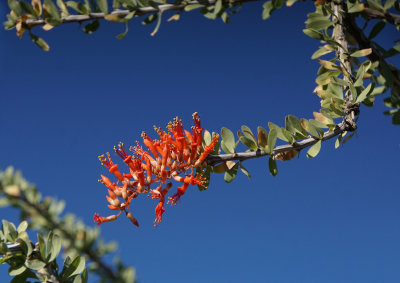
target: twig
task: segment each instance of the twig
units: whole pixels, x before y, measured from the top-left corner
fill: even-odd
[[[163,12],[173,10],[183,10],[186,6],[194,4],[201,4],[207,6],[215,4],[217,0],[203,0],[197,1],[189,1],[184,4],[166,4],[158,5],[158,8],[152,7],[137,7],[135,16],[140,16],[151,13],[159,12]],[[62,18],[62,23],[82,22],[87,21],[99,19],[104,19],[106,15],[105,13],[90,13],[86,15],[70,15],[66,17]],[[27,19],[25,23],[27,27],[31,28],[40,25],[46,24],[45,19]],[[128,16],[127,15],[133,11],[127,10],[114,10],[109,14],[114,15],[120,17]],[[260,0],[232,0],[230,1],[223,1],[226,3],[235,4],[249,2],[255,2]]]
[[[260,149],[256,150],[258,151],[229,154],[211,155],[206,158],[207,165],[213,166],[219,163],[234,160],[244,161],[249,159],[256,158],[269,155]],[[293,144],[288,144],[275,147],[270,156],[273,156],[279,153],[285,152],[289,152],[293,150],[297,150],[298,151],[302,149],[311,146],[319,140],[311,137],[300,141]],[[342,123],[340,123],[333,131],[329,132],[329,131],[325,132],[321,140],[324,141],[332,138],[346,131]]]
[[[396,25],[400,25],[400,15],[395,14],[387,12],[381,12],[374,9],[368,8],[364,8],[363,11],[364,15],[369,19],[378,19],[385,20],[392,24]]]
[[[342,0],[337,4],[334,0],[331,5],[333,11],[336,19],[336,23],[334,27],[333,36],[333,40],[339,43],[337,50],[337,58],[343,59],[340,62],[341,66],[348,72],[348,76],[344,75],[344,80],[349,83],[353,83],[351,77],[353,77],[352,71],[352,67],[351,58],[349,55],[348,47],[348,43],[345,37],[345,13]],[[349,129],[355,130],[357,127],[354,121],[355,117],[358,113],[358,104],[354,110],[352,96],[349,87],[345,87],[345,94],[346,106],[344,119],[343,121]]]
[[[364,49],[371,48],[372,50],[371,54],[367,55],[368,59],[374,62],[378,61],[379,62],[384,62],[388,66],[390,66],[383,57],[380,52],[376,49],[374,45],[364,34],[359,28],[355,22],[354,18],[345,18],[345,22],[348,32],[354,37],[358,44],[360,49]],[[396,69],[390,69],[393,79],[393,83],[396,89],[400,92],[400,75]],[[381,74],[384,73],[382,68],[382,64],[378,64],[378,70]],[[399,19],[400,21],[400,17],[398,15]]]

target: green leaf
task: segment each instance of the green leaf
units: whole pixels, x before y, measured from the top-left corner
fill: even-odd
[[[50,255],[49,262],[51,262],[56,259],[61,249],[61,238],[57,234],[53,234],[51,240],[50,244],[49,242],[50,248]]]
[[[18,233],[14,224],[3,219],[2,221],[2,225],[4,236],[6,241],[12,242],[16,242],[18,235]]]
[[[43,50],[45,51],[49,51],[50,49],[49,45],[41,38],[31,33],[30,32],[30,36],[33,42],[39,47]]]
[[[151,34],[151,36],[154,36],[158,31],[162,21],[162,12],[159,12],[157,15],[157,22],[156,26]]]
[[[205,6],[201,4],[191,4],[186,6],[185,6],[184,10],[187,12],[188,12],[195,9],[202,8]]]
[[[37,259],[32,259],[34,260],[26,260],[25,264],[26,266],[27,267],[34,270],[38,270],[41,269],[46,266],[46,263],[42,261]]]
[[[8,5],[11,10],[15,13],[16,17],[20,17],[22,13],[22,9],[20,3],[18,1],[14,0],[8,0]]]
[[[374,83],[370,83],[360,94],[357,98],[356,103],[359,103],[365,100],[372,92],[374,88]]]
[[[291,144],[293,144],[296,140],[292,133],[291,133],[287,130],[285,128],[281,128],[280,130],[282,134],[285,138],[284,140],[290,143]],[[278,136],[279,138],[279,133]]]
[[[107,0],[96,0],[98,6],[101,12],[105,14],[108,14],[108,5]]]
[[[296,2],[298,1],[296,0],[287,0],[286,2],[286,6],[289,7],[290,7]]]
[[[223,12],[221,16],[222,21],[226,24],[230,23],[230,19],[227,12]]]
[[[142,21],[143,26],[144,25],[147,25],[154,22],[158,18],[157,14],[152,14],[150,15]]]
[[[242,137],[241,135],[240,140],[244,145],[252,150],[254,150],[254,151],[258,149],[257,145],[253,140],[248,138],[249,137],[243,136]]]
[[[24,1],[20,1],[19,3],[21,7],[27,14],[36,16],[36,13],[31,5]]]
[[[222,11],[222,0],[217,0],[214,7],[214,14],[217,15]]]
[[[82,273],[85,268],[85,258],[82,256],[77,256],[70,264],[63,266],[66,267],[63,271],[62,270],[61,277],[64,279],[66,279],[78,274]]]
[[[9,200],[5,197],[0,197],[0,208],[3,207],[5,207],[9,205]]]
[[[344,145],[346,143],[354,136],[355,132],[352,133],[352,134],[348,136],[344,139],[343,138],[342,145]]]
[[[364,57],[372,53],[372,49],[370,48],[366,48],[368,49],[364,49],[356,51],[349,55],[352,57]]]
[[[235,151],[235,138],[233,132],[227,128],[223,127],[221,129],[221,137],[222,139],[221,144],[221,148],[227,153],[233,154]]]
[[[238,171],[239,163],[238,161],[231,169],[226,172],[225,171],[224,178],[225,182],[229,183],[233,181],[236,177]]]
[[[392,117],[392,123],[395,125],[400,125],[400,110],[396,110],[398,111],[395,111]]]
[[[314,39],[323,40],[325,40],[325,36],[320,32],[316,30],[312,29],[303,29],[303,33],[304,33],[308,36]]]
[[[376,24],[375,24],[370,33],[368,37],[368,39],[372,39],[379,34],[384,27],[385,27],[386,23],[384,21],[380,21]]]
[[[276,161],[276,160],[271,157],[269,159],[269,169],[270,173],[272,176],[276,176],[278,172]]]
[[[203,141],[205,145],[209,145],[211,143],[212,139],[210,132],[207,130],[204,131]]]
[[[0,264],[7,263],[7,261],[11,260],[14,256],[10,256],[12,255],[8,256],[4,256],[0,257]],[[5,245],[5,243],[0,243],[3,244]]]
[[[269,154],[271,154],[272,153],[276,143],[277,137],[277,133],[276,129],[271,129],[268,136],[267,149],[266,153]]]
[[[52,249],[52,244],[53,236],[54,234],[50,231],[47,236],[46,240],[45,241],[45,257],[41,259],[45,260],[46,263],[50,262],[51,253]]]
[[[248,170],[244,167],[243,168],[242,162],[239,162],[241,171],[242,171],[250,180],[251,176]]]
[[[127,22],[129,21],[125,22],[125,31],[122,33],[116,36],[116,38],[120,40],[124,38],[127,34],[129,29],[129,22]]]
[[[57,0],[57,6],[60,8],[61,12],[61,17],[66,17],[70,15],[70,14],[64,1],[65,0]]]
[[[384,6],[384,10],[386,10],[386,11],[392,7],[393,7],[394,3],[395,5],[396,0],[386,0]]]
[[[255,137],[250,128],[244,125],[242,125],[241,129],[244,135],[245,136],[250,139],[255,143],[257,144],[256,138]]]
[[[53,0],[44,0],[43,5],[43,9],[44,15],[47,21],[47,23],[53,26],[56,26],[62,23],[62,20],[59,12],[57,8],[53,2],[51,1]]]
[[[120,275],[123,280],[123,282],[136,282],[139,280],[136,280],[136,276],[134,268],[130,267],[128,268],[124,268],[120,274]]]
[[[356,2],[356,3],[353,4],[349,2],[346,2],[348,6],[348,13],[355,13],[362,12],[364,8],[364,5]]]
[[[321,148],[321,140],[320,140],[311,147],[310,148],[307,152],[307,158],[312,158],[318,155],[319,152]]]
[[[258,143],[263,150],[267,153],[268,149],[267,144],[268,146],[268,133],[263,127],[259,126],[257,129],[257,131]]]
[[[335,125],[334,121],[330,118],[322,114],[317,112],[313,112],[313,113],[315,120],[321,124],[325,125],[325,127],[329,128],[329,125]],[[315,122],[313,122],[314,120],[311,121],[311,123],[316,126],[319,127],[323,128],[322,126],[318,126]]]
[[[68,2],[65,2],[66,6],[71,8],[78,12],[79,13],[85,15],[85,14],[89,14],[89,10],[83,4],[79,2],[70,1],[66,1]]]
[[[337,149],[339,147],[343,137],[345,136],[347,132],[344,132],[340,134],[339,135],[335,142],[335,149]]]
[[[28,222],[25,220],[23,221],[19,224],[19,225],[17,229],[17,232],[20,233],[26,230],[28,226]]]
[[[87,10],[91,11],[93,5],[94,9],[95,7],[94,0],[83,0],[85,6]]]
[[[309,29],[318,30],[323,30],[333,25],[328,15],[328,17],[321,15],[317,17],[309,17],[305,23],[306,23],[306,27]]]
[[[381,12],[385,12],[385,10],[381,4],[379,0],[367,0],[368,6],[373,9],[377,10]]]
[[[385,86],[381,86],[379,87],[375,87],[370,95],[373,96],[381,94],[386,90],[386,87]]]
[[[95,32],[99,28],[100,24],[98,20],[96,20],[92,21],[92,22],[88,24],[83,27],[83,32],[88,33],[86,34],[91,34]]]
[[[82,283],[82,279],[80,275],[77,275],[72,282],[73,283]]]
[[[295,136],[295,138],[299,139],[303,138],[307,138],[307,134],[303,128],[301,124],[299,119],[295,116],[291,115],[287,115],[285,119],[285,128],[291,133]]]
[[[87,283],[88,281],[88,275],[87,268],[85,268],[81,275],[82,279],[82,281],[83,283]],[[133,275],[131,280],[126,280],[125,278],[125,282],[133,282],[135,281],[133,277]],[[121,277],[124,278],[123,275],[124,275],[123,273]],[[126,271],[126,270],[127,269],[123,270]],[[130,267],[129,269],[131,269]]]
[[[327,47],[323,46],[324,47],[320,47],[316,52],[314,52],[311,58],[312,59],[314,59],[319,58],[319,57],[329,53],[333,51],[333,49],[327,49]]]
[[[24,231],[22,231],[19,233],[18,240],[20,244],[22,249],[25,256],[30,256],[32,252],[32,246],[27,233]]]
[[[277,9],[281,8],[286,0],[274,0],[272,1],[275,8]]]
[[[321,137],[320,132],[307,120],[303,118],[302,118],[300,122],[303,128],[315,138],[318,139]]]
[[[46,247],[45,242],[42,236],[38,233],[37,235],[39,247],[39,251],[40,251],[41,258],[45,259],[46,257],[46,253],[45,249]]]
[[[5,256],[8,252],[9,250],[7,244],[4,242],[1,241],[5,241],[2,231],[0,231],[0,254],[2,254],[4,258]],[[2,258],[3,257],[0,257],[0,261]]]
[[[271,0],[273,1],[268,1],[263,4],[263,11],[262,16],[263,20],[264,20],[268,19],[275,10],[281,8],[284,2],[284,0]]]
[[[26,271],[27,267],[22,264],[22,265],[15,266],[11,266],[9,270],[9,275],[12,276],[16,276],[20,274],[21,274]]]
[[[215,173],[219,174],[224,173],[228,170],[227,165],[224,163],[222,163],[212,167],[212,172]]]
[[[264,3],[263,6],[262,19],[265,20],[269,18],[274,10],[275,10],[275,6],[274,8],[272,1],[268,1]]]
[[[283,129],[271,122],[270,123],[269,121],[268,126],[270,130],[275,129],[277,134],[277,137],[282,140],[288,142],[289,142],[289,141],[285,135],[284,135],[282,131]]]

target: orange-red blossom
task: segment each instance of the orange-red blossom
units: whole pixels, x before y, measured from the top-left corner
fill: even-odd
[[[107,152],[107,158],[103,155],[99,156],[101,163],[119,180],[115,183],[110,181],[110,179],[102,175],[100,181],[109,189],[106,198],[108,202],[108,208],[115,211],[119,214],[102,217],[96,213],[93,218],[97,224],[113,221],[124,211],[129,220],[135,225],[139,226],[138,222],[128,210],[131,201],[140,194],[146,194],[153,199],[159,199],[155,209],[156,218],[153,225],[159,224],[162,220],[162,216],[165,211],[164,207],[166,200],[168,204],[175,205],[186,191],[190,185],[204,185],[205,181],[201,173],[193,174],[194,168],[201,168],[207,156],[212,152],[218,141],[220,135],[216,134],[209,145],[203,147],[203,128],[201,128],[199,114],[193,113],[194,125],[191,132],[184,130],[181,120],[176,118],[167,125],[168,132],[162,131],[161,128],[154,127],[159,136],[159,140],[152,140],[144,131],[142,134],[143,142],[148,151],[138,144],[130,149],[129,153],[121,142],[114,149],[117,154],[129,168],[128,173],[121,173],[117,165],[112,162],[110,154]],[[180,183],[176,193],[166,199],[166,197],[172,186],[172,180]],[[151,189],[154,183],[158,183],[156,189]]]

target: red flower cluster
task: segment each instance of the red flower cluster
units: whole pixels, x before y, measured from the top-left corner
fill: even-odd
[[[119,211],[118,214],[102,217],[95,213],[94,220],[99,225],[104,222],[115,221],[123,211],[134,225],[139,226],[138,222],[128,210],[131,201],[140,194],[146,194],[153,199],[158,199],[159,201],[155,209],[156,218],[154,222],[156,226],[161,222],[166,200],[168,204],[175,205],[190,185],[203,185],[205,181],[202,174],[194,174],[193,169],[201,166],[206,158],[213,150],[219,139],[219,134],[215,136],[209,145],[203,147],[203,129],[200,124],[200,118],[197,113],[193,113],[194,125],[191,132],[184,130],[181,120],[176,118],[167,125],[168,132],[162,131],[161,128],[154,127],[159,136],[159,140],[152,140],[144,131],[142,134],[143,142],[148,151],[138,144],[130,149],[131,155],[121,142],[115,149],[116,154],[122,158],[124,163],[129,167],[129,173],[121,173],[117,164],[113,163],[108,152],[107,158],[103,155],[99,156],[101,163],[119,180],[115,183],[102,175],[99,181],[108,187],[108,196],[106,196],[109,209]],[[172,179],[181,184],[175,194],[167,198],[166,197],[172,185]],[[151,190],[151,186],[157,182],[157,187]]]

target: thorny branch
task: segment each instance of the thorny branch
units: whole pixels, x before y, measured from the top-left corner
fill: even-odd
[[[333,36],[333,40],[340,44],[337,48],[337,58],[341,58],[342,60],[340,64],[344,68],[349,72],[347,76],[344,76],[344,80],[349,83],[352,83],[352,67],[351,58],[349,55],[348,47],[348,43],[345,37],[346,28],[344,21],[346,17],[344,10],[344,4],[341,0],[339,3],[332,2],[331,6],[334,13],[336,22],[334,26]],[[345,115],[343,121],[345,125],[350,131],[354,131],[357,127],[354,120],[359,111],[358,109],[358,105],[353,106],[352,100],[352,96],[349,87],[345,87],[345,101],[346,99]]]
[[[348,73],[349,78],[345,76],[345,80],[349,81],[352,76],[353,78],[351,64],[349,56],[340,56],[348,53],[348,44],[345,38],[345,15],[343,8],[342,3],[337,4],[332,1],[332,8],[336,19],[334,32],[333,33],[334,40],[340,44],[337,51],[337,58],[345,57],[348,59],[341,60],[341,65]],[[335,130],[325,132],[321,140],[324,141],[332,138],[346,131],[356,131],[357,126],[354,120],[355,116],[359,114],[359,106],[352,103],[352,97],[348,87],[345,91],[346,107],[344,111],[345,115],[342,122],[336,126]],[[208,165],[215,165],[222,162],[233,160],[237,160],[241,161],[267,155],[267,154],[259,148],[256,152],[251,152],[230,154],[212,155],[206,159]],[[300,150],[316,143],[319,140],[312,137],[291,144],[276,146],[270,156],[274,156],[279,153],[285,152],[289,152],[293,150]]]
[[[384,58],[371,41],[365,35],[355,22],[354,18],[350,17],[345,19],[345,23],[348,31],[354,38],[357,42],[360,48],[360,49],[364,49],[371,48],[373,53],[367,55],[368,59],[375,63],[377,61],[381,63],[378,66],[378,70],[381,74],[384,73],[382,67],[382,63],[388,66],[390,66],[385,60]],[[392,75],[394,85],[400,94],[400,76],[399,72],[395,69],[389,67]],[[396,16],[398,17],[398,24],[400,24],[400,16]]]
[[[400,25],[400,15],[395,14],[387,12],[380,12],[380,11],[369,8],[365,8],[364,7],[363,12],[369,20],[370,19],[378,19],[385,20],[394,25]]]
[[[268,155],[263,150],[259,149],[257,151],[231,154],[209,155],[206,160],[207,164],[213,166],[219,163],[234,160],[244,161],[244,160],[261,157]],[[304,148],[308,147],[314,144],[319,141],[313,137],[291,144],[283,145],[275,147],[271,155],[273,156],[279,153],[285,152],[289,152],[293,150],[299,151]],[[323,141],[330,139],[344,132],[346,130],[341,122],[332,132],[326,131],[321,139]]]
[[[184,4],[162,4],[155,7],[138,7],[135,12],[135,16],[142,16],[146,14],[153,13],[162,13],[167,11],[178,10],[183,10],[187,6],[195,4],[201,4],[206,6],[210,6],[215,4],[217,0],[197,0],[193,1],[189,1]],[[105,13],[90,13],[86,15],[72,15],[62,18],[62,23],[82,22],[87,21],[99,19],[103,19],[107,16]],[[28,28],[31,28],[40,25],[45,25],[46,23],[45,19],[28,19],[25,23]],[[127,10],[115,10],[109,14],[114,15],[121,17],[125,17],[133,11]],[[230,1],[224,1],[224,3],[235,4],[249,2],[255,2],[259,0],[232,0]]]

